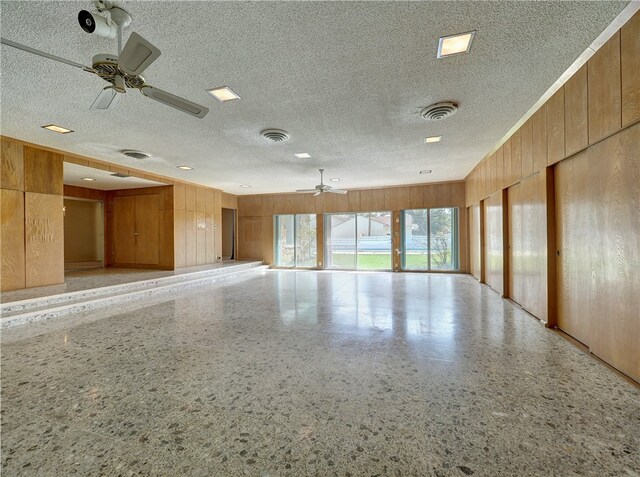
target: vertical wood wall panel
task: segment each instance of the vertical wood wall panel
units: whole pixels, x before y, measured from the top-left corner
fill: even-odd
[[[562,88],[552,96],[547,103],[546,108],[547,144],[547,164],[551,165],[561,160],[565,157],[565,124],[564,115],[565,109],[564,88]]]
[[[588,108],[589,144],[592,144],[621,128],[621,79],[620,56],[620,33],[616,32],[593,56],[588,63]]]
[[[0,290],[3,291],[20,289],[25,287],[25,264],[24,229],[25,223],[24,192],[18,190],[0,189],[0,249],[1,253],[0,260]]]
[[[24,156],[24,177],[25,191],[46,194],[63,195],[63,155],[32,147],[26,146],[23,148]]]
[[[622,106],[622,127],[640,119],[640,10],[621,28],[621,84]]]
[[[640,381],[640,348],[637,341],[640,336],[640,300],[638,292],[640,285],[640,179],[640,123],[596,145],[584,152],[556,166],[556,213],[558,221],[557,242],[560,255],[558,262],[558,326],[588,346],[592,352],[629,376]]]
[[[468,208],[469,220],[468,218],[469,228],[469,254],[470,272],[476,279],[481,280],[481,253],[482,249],[481,244],[480,207],[477,203]]]
[[[525,179],[534,173],[533,141],[532,128],[533,121],[531,117],[520,129],[521,137],[521,161],[522,165],[521,169],[522,173],[522,179]]]
[[[534,173],[540,171],[546,167],[547,163],[547,138],[546,115],[546,108],[544,104],[533,116],[532,123],[533,169]]]
[[[587,91],[588,87],[587,75],[588,63],[580,68],[565,84],[564,88],[565,94],[565,150],[566,156],[570,156],[579,151],[587,147],[589,139],[588,132],[588,95]]]
[[[0,188],[5,189],[24,191],[24,170],[23,147],[21,143],[2,138],[0,142],[1,149],[0,162]]]
[[[521,305],[525,302],[525,293],[524,284],[525,280],[524,273],[525,253],[523,240],[524,236],[523,209],[523,203],[521,191],[522,188],[520,182],[508,189],[507,199],[508,215],[507,225],[508,231],[508,240],[507,249],[509,253],[509,261],[510,265],[507,278],[509,292],[508,296],[514,301]]]
[[[112,228],[112,249],[110,255],[113,255],[113,263],[118,264],[136,264],[136,248],[135,231],[136,227],[135,204],[135,196],[124,196],[122,197],[113,197]]]
[[[511,167],[511,173],[512,177],[510,182],[513,184],[519,182],[522,178],[522,162],[521,135],[520,130],[517,130],[510,139],[511,145],[511,152],[512,156]]]
[[[485,266],[485,282],[501,295],[504,293],[504,257],[503,250],[504,246],[503,241],[503,208],[502,191],[498,191],[483,201],[484,205],[484,231],[485,243],[484,250],[485,258],[484,262]]]
[[[134,195],[135,223],[135,263],[139,265],[159,265],[160,259],[160,235],[164,233],[160,226],[160,206],[159,201],[160,194]]]
[[[63,195],[44,194],[29,192],[25,192],[25,286],[30,287],[64,283],[64,245],[63,222]]]

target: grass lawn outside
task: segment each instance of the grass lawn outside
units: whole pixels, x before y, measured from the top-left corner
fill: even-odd
[[[391,270],[391,253],[370,253],[368,254],[358,254],[358,269],[363,270]],[[333,253],[332,258],[333,268],[352,269],[356,269],[354,254],[344,253]],[[406,257],[406,264],[405,268],[409,270],[426,270],[428,265],[428,256],[425,254],[408,254]]]

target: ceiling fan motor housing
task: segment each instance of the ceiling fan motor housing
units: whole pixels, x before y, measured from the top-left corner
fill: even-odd
[[[118,66],[118,57],[111,54],[96,54],[92,60],[92,68],[96,75],[115,86],[119,76],[124,79],[124,83],[127,88],[135,88],[139,89],[146,85],[145,79],[141,75],[136,76],[128,75],[121,70]]]

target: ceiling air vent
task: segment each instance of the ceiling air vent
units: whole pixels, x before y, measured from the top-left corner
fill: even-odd
[[[123,150],[122,153],[123,154],[128,157],[133,158],[137,160],[145,160],[150,158],[152,156],[149,154],[141,151],[135,150]]]
[[[286,131],[278,129],[266,129],[260,133],[262,137],[271,142],[278,143],[287,141],[290,137]]]
[[[440,120],[448,117],[452,115],[457,111],[458,107],[457,103],[453,102],[439,102],[426,107],[420,112],[421,116],[426,120]]]

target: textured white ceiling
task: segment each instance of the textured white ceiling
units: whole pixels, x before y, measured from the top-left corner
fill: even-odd
[[[101,190],[115,190],[160,186],[167,185],[157,182],[135,177],[129,177],[123,178],[112,176],[113,172],[101,170],[72,163],[65,162],[64,167],[63,178],[64,184],[69,185]],[[93,178],[95,181],[86,181],[82,178]]]
[[[87,109],[105,83],[97,77],[74,68],[1,46],[1,134],[132,167],[141,164],[118,153],[123,148],[141,149],[154,155],[141,169],[218,188],[237,194],[279,192],[311,187],[317,183],[317,167],[325,167],[327,177],[340,177],[343,188],[379,186],[462,179],[473,167],[623,9],[628,2],[217,2],[123,2],[134,18],[130,30],[135,30],[160,48],[163,54],[144,74],[149,83],[209,107],[211,112],[201,121],[130,91],[111,111],[97,112]],[[2,37],[89,65],[94,54],[115,51],[116,41],[87,35],[77,26],[77,11],[91,8],[91,2],[1,2]],[[477,29],[471,53],[437,61],[435,57],[439,36]],[[447,120],[429,124],[418,115],[421,108],[440,99],[460,102],[460,112]],[[258,134],[268,126],[287,130],[293,139],[283,144],[268,144]],[[205,90],[227,84],[243,99],[221,104]],[[72,128],[77,132],[62,136],[39,128],[49,122]],[[427,145],[422,142],[426,135],[444,135],[441,143]],[[298,152],[310,152],[312,159],[296,159]],[[181,163],[194,167],[193,172],[175,169]],[[420,169],[433,169],[428,177],[418,175]],[[252,189],[240,189],[239,184],[250,184]]]

